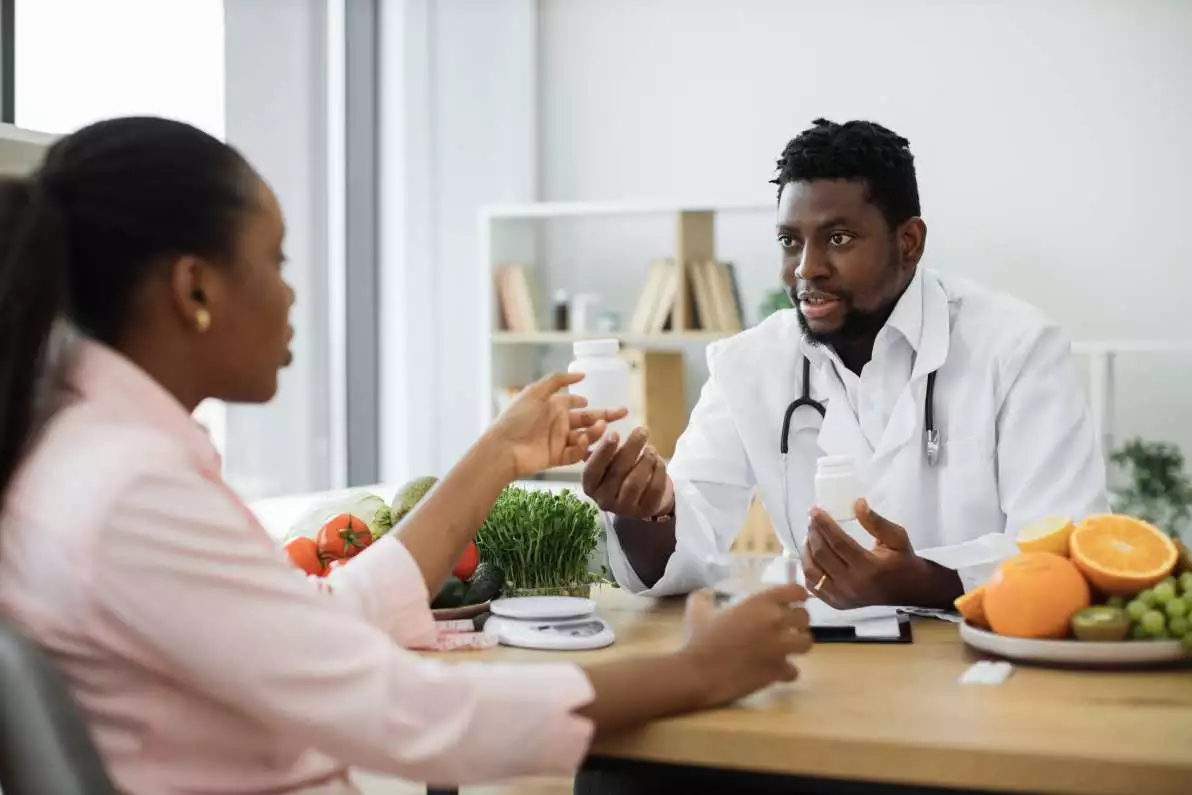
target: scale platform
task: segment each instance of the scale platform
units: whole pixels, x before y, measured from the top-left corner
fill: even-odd
[[[530,649],[570,651],[598,649],[612,644],[616,638],[612,628],[601,618],[595,614],[595,603],[590,599],[562,596],[535,596],[494,600],[490,605],[491,617],[485,625],[485,633],[495,633],[501,645]]]

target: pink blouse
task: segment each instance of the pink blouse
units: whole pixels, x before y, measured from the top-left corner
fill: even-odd
[[[348,766],[439,784],[468,784],[520,775],[573,773],[588,748],[593,726],[573,713],[594,696],[587,678],[576,665],[443,664],[403,649],[434,641],[426,584],[403,544],[387,536],[322,582],[296,571],[246,507],[221,480],[219,457],[204,432],[172,397],[135,365],[110,349],[89,342],[79,344],[70,370],[68,402],[49,423],[13,483],[0,524],[0,608],[49,650],[79,701],[113,779],[127,793],[353,793]]]

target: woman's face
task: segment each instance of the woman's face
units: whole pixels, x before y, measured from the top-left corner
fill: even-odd
[[[277,391],[279,370],[291,362],[290,343],[294,333],[288,316],[296,295],[283,278],[285,226],[280,206],[275,195],[263,181],[254,178],[256,203],[241,219],[232,266],[212,269],[203,292],[211,318],[210,328],[200,336],[209,382],[209,396],[231,402],[259,403],[269,401]]]

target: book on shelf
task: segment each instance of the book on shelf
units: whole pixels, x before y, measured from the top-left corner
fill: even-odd
[[[650,263],[645,283],[630,321],[628,332],[638,334],[652,334],[670,331],[699,330],[733,333],[743,329],[743,314],[739,288],[732,264],[707,260],[689,261],[681,269],[673,259],[660,259]],[[674,321],[677,316],[687,324],[676,329]],[[681,305],[686,311],[676,312]]]
[[[535,332],[539,331],[532,276],[528,266],[517,264],[505,264],[497,267],[494,272],[495,290],[497,302],[498,329],[516,332]]]

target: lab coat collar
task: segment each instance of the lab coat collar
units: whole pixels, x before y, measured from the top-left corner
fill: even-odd
[[[918,425],[926,397],[926,376],[940,368],[946,359],[950,342],[950,321],[948,297],[937,277],[925,268],[919,268],[893,311],[882,333],[900,333],[915,350],[915,359],[908,387],[897,402],[876,451],[869,443],[852,411],[837,370],[843,366],[836,354],[826,346],[812,345],[804,338],[799,339],[801,351],[813,364],[813,396],[825,405],[826,412],[818,438],[819,448],[827,455],[846,454],[858,461],[868,461],[892,452],[908,442]]]
[[[168,391],[130,360],[111,348],[89,339],[73,340],[65,365],[66,387],[108,416],[130,425],[147,426],[159,431],[182,444],[202,471],[217,474],[221,468],[221,458],[205,430]]]
[[[911,378],[912,382],[938,370],[946,360],[950,345],[950,321],[949,298],[938,278],[932,273],[921,268],[914,279],[920,281],[921,330],[919,337],[919,344],[915,346],[916,356]]]

